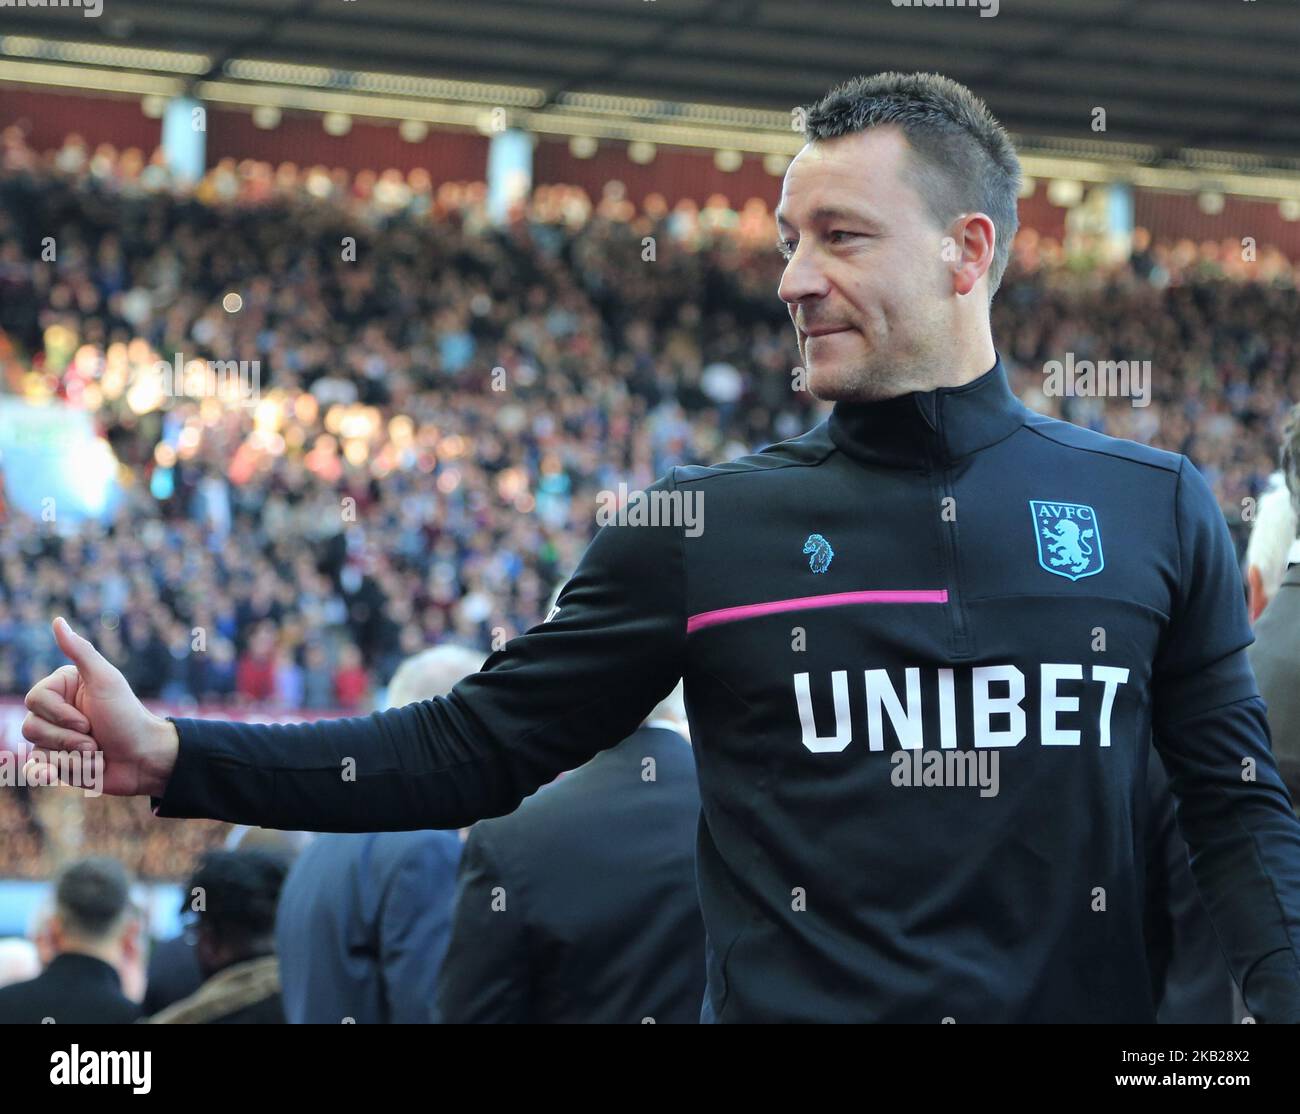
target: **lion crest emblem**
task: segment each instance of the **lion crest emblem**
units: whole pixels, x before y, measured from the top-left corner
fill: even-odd
[[[1049,501],[1030,500],[1040,567],[1047,571],[1074,581],[1100,572],[1104,566],[1099,524],[1094,509],[1089,505]]]

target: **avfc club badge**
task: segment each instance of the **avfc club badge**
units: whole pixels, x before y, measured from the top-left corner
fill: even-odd
[[[1099,525],[1093,508],[1087,505],[1048,501],[1031,500],[1030,505],[1040,566],[1047,571],[1074,581],[1103,571],[1104,563]]]

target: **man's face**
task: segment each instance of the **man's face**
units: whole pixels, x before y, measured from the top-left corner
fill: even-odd
[[[793,321],[810,391],[823,400],[871,401],[933,386],[933,352],[942,351],[942,339],[950,327],[951,272],[942,260],[942,230],[931,219],[917,190],[903,176],[910,149],[900,129],[882,127],[805,146],[787,169],[777,216],[778,235],[788,260],[778,291]]]

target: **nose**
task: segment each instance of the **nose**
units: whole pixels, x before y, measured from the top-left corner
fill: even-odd
[[[828,281],[823,269],[817,261],[815,249],[804,240],[797,245],[783,272],[778,289],[779,297],[788,305],[795,305],[826,296],[828,292]]]

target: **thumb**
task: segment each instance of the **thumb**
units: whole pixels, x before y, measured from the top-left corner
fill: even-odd
[[[54,620],[53,629],[56,641],[61,651],[75,664],[83,679],[87,681],[103,678],[106,671],[115,668],[95,648],[91,642],[79,634],[75,633],[64,618],[59,617]]]

